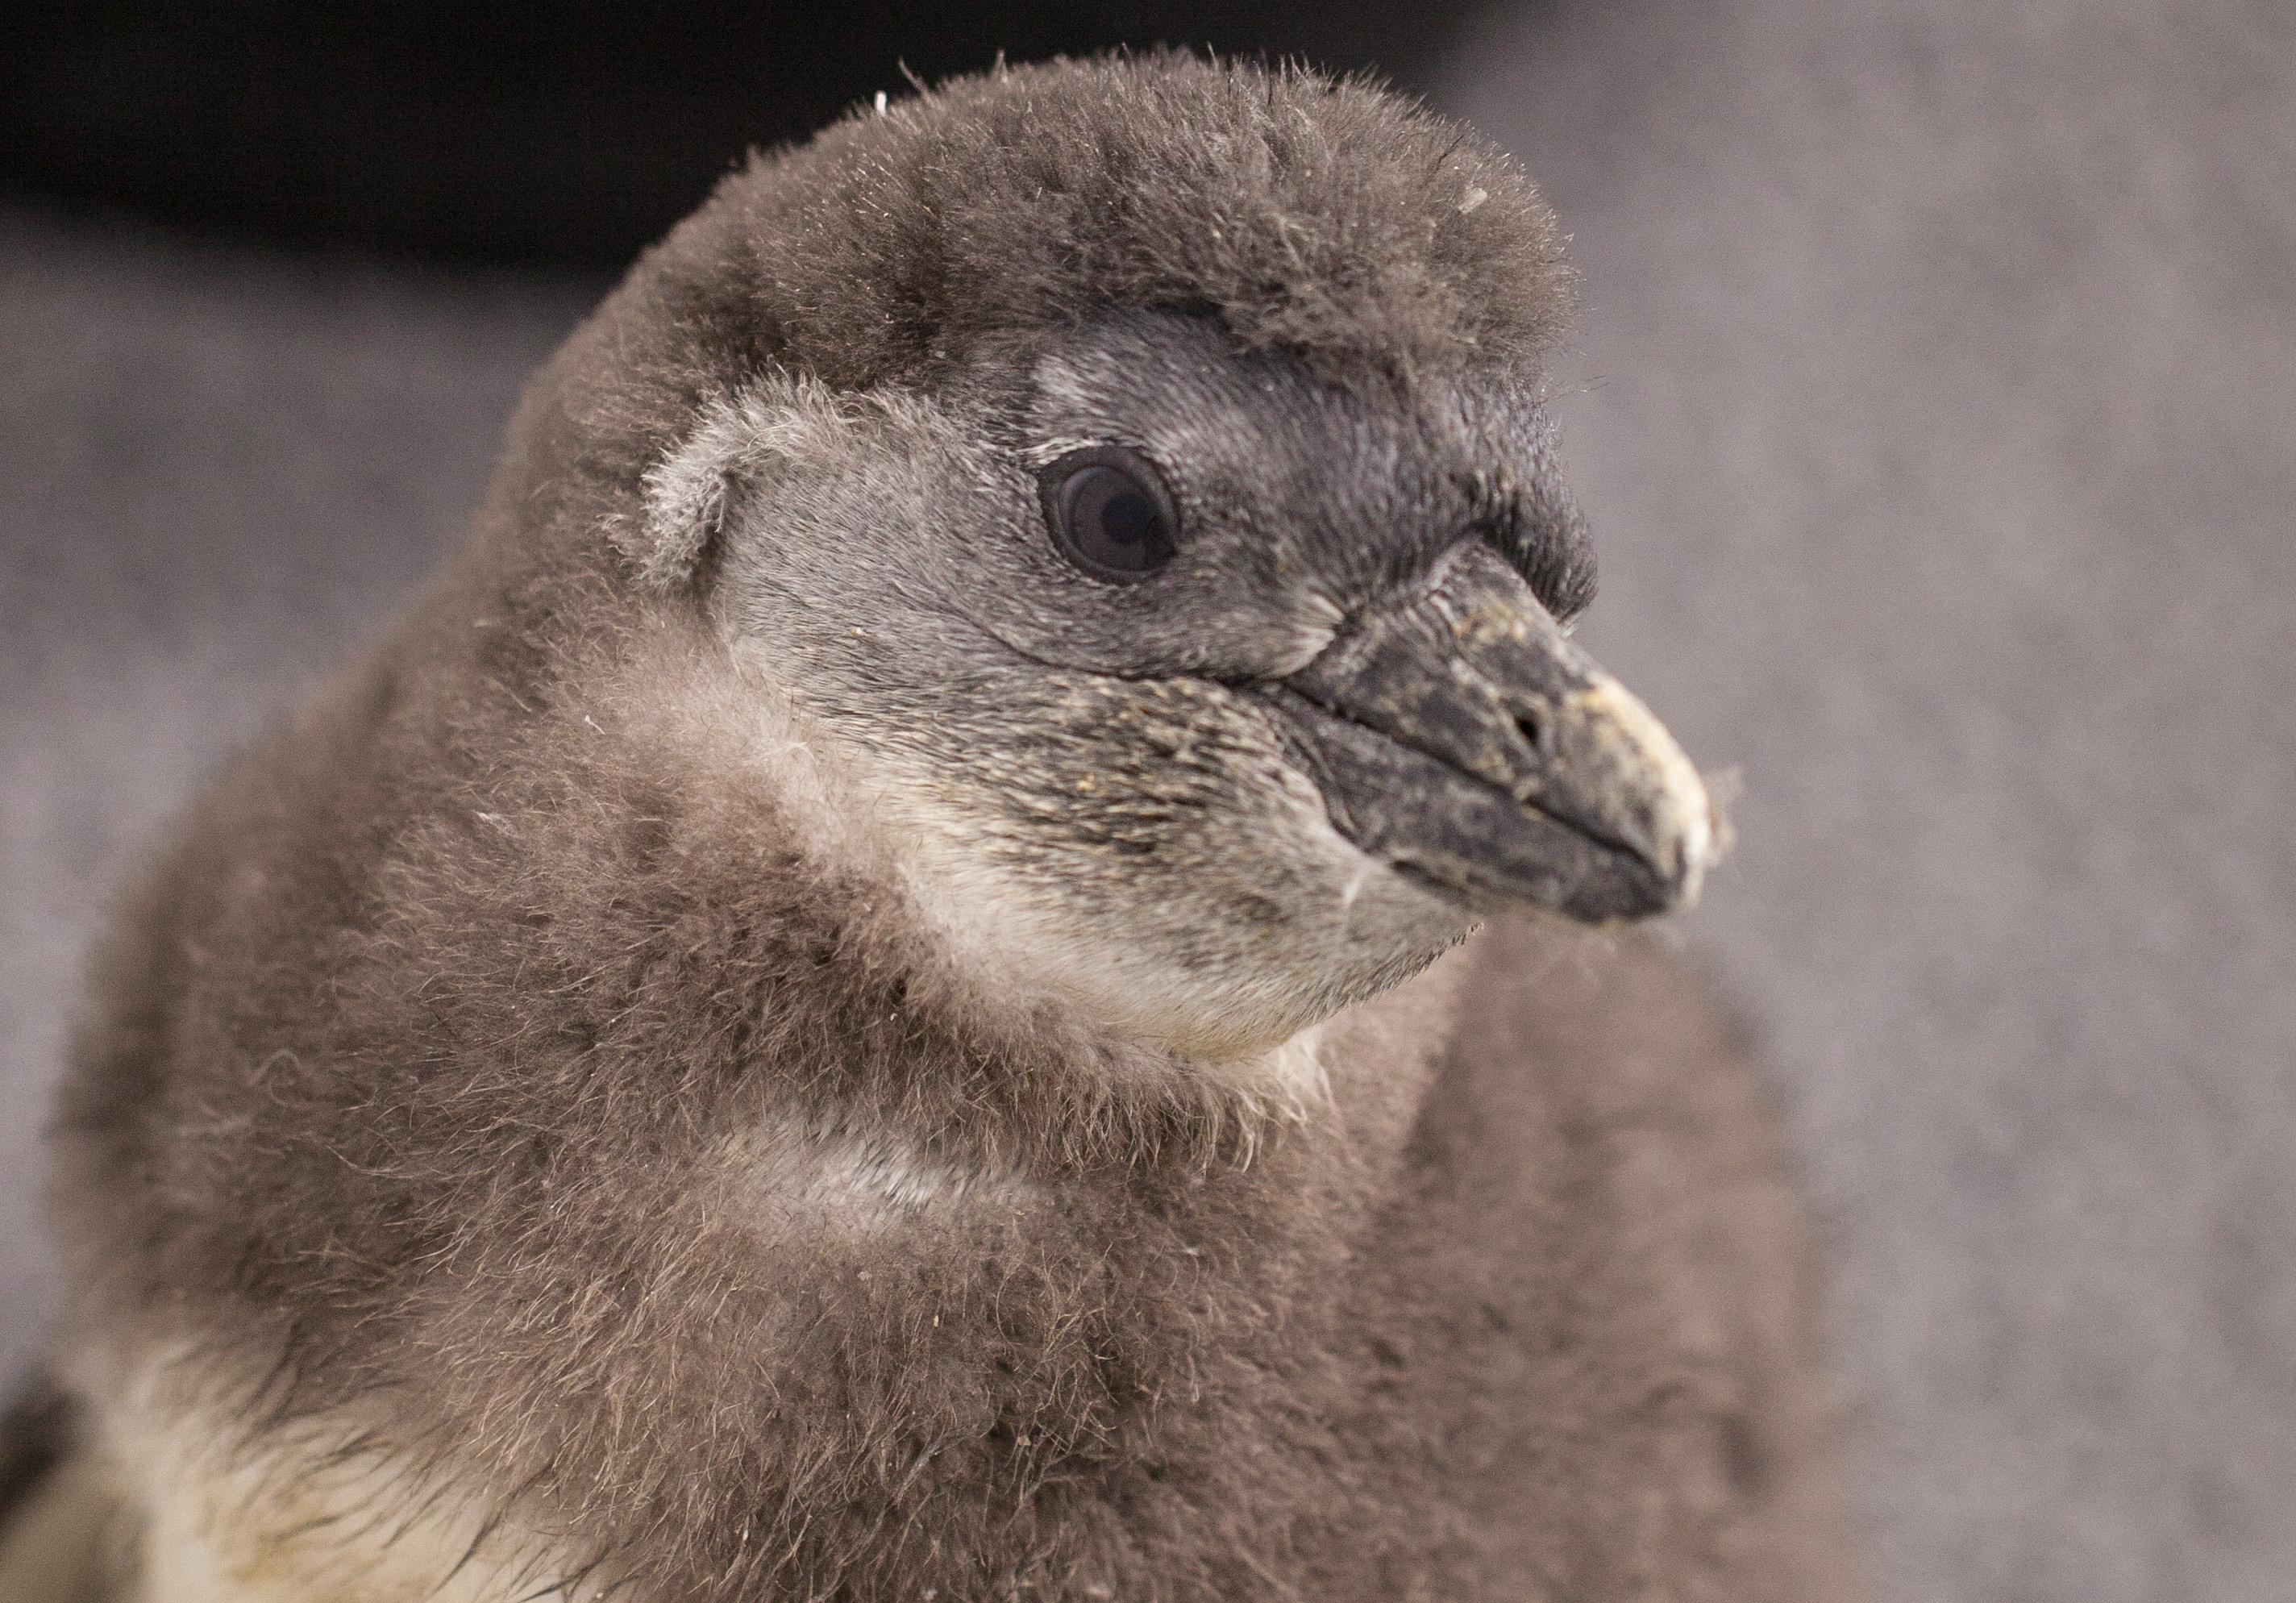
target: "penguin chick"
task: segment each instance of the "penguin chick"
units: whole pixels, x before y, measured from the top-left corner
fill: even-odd
[[[1670,736],[1566,634],[1593,589],[1584,529],[1556,475],[1537,365],[1567,300],[1553,219],[1513,165],[1465,134],[1366,86],[1166,57],[1056,64],[959,81],[750,164],[639,266],[532,386],[469,547],[356,666],[222,778],[128,901],[105,949],[58,1125],[53,1204],[70,1299],[57,1369],[78,1408],[71,1465],[107,1503],[122,1595],[144,1603],[852,1599],[1841,1599],[1856,1595],[1808,1253],[1755,1077],[1693,983],[1614,922],[1686,901],[1717,851],[1706,793]]]

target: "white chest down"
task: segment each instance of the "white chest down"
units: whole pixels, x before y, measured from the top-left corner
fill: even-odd
[[[512,1531],[479,1498],[450,1483],[418,1483],[405,1467],[373,1454],[346,1459],[317,1435],[228,1464],[211,1448],[223,1434],[194,1415],[156,1426],[133,1422],[116,1431],[108,1455],[117,1494],[142,1510],[135,1567],[141,1581],[119,1603],[574,1603],[580,1595],[558,1582],[577,1566],[530,1533]]]

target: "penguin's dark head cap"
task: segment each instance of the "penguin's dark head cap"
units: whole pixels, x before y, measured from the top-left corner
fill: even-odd
[[[698,612],[770,721],[783,764],[802,752],[816,807],[867,822],[922,915],[1013,991],[1067,999],[1111,1025],[1214,1056],[1262,1047],[1422,967],[1496,902],[1527,900],[1587,919],[1649,913],[1693,895],[1715,836],[1699,779],[1656,720],[1564,637],[1593,586],[1583,527],[1555,473],[1537,362],[1569,299],[1553,217],[1513,164],[1469,135],[1369,86],[1161,54],[1000,71],[851,117],[805,148],[755,160],[644,264],[601,323],[625,366],[588,415],[611,420],[633,484],[608,523],[636,595]]]
[[[1468,134],[1365,83],[1159,54],[1048,64],[959,80],[930,94],[861,110],[800,150],[758,159],[726,183],[713,204],[731,213],[755,310],[787,363],[840,390],[908,381],[987,341],[1069,328],[1125,309],[1204,315],[1244,349],[1282,349],[1319,363],[1450,366],[1529,358],[1560,328],[1570,290],[1554,218],[1513,161]]]

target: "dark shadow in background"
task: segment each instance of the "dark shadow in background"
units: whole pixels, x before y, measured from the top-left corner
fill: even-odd
[[[695,0],[566,5],[414,3],[373,8],[296,3],[206,6],[102,0],[53,10],[9,40],[0,71],[0,187],[13,194],[256,234],[291,243],[344,245],[452,261],[616,269],[692,208],[745,149],[800,138],[876,91],[903,92],[903,68],[928,80],[992,65],[1001,50],[1016,61],[1159,41],[1227,53],[1304,56],[1335,70],[1375,65],[1406,87],[1415,84],[1471,6],[1458,0],[1403,7],[1389,0],[1100,0],[1096,3],[741,4]]]

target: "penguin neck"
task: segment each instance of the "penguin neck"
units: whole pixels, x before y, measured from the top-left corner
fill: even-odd
[[[974,923],[955,917],[904,845],[918,827],[885,798],[857,788],[839,744],[778,699],[709,671],[708,654],[671,639],[667,653],[641,654],[642,671],[592,703],[626,746],[627,773],[612,785],[586,778],[589,794],[626,793],[620,810],[658,834],[647,854],[669,865],[661,897],[727,925],[717,1001],[742,1000],[742,1032],[758,1059],[745,1086],[775,1105],[758,1111],[768,1146],[814,1139],[828,1164],[907,1190],[958,1159],[999,1171],[1239,1164],[1291,1132],[1341,1123],[1363,1133],[1356,1091],[1332,1080],[1335,1020],[1312,1024],[1280,1040],[1206,1047],[1145,1037],[1075,999],[1029,982]],[[650,859],[614,876],[617,898],[661,872]],[[627,929],[606,937],[614,943],[644,941],[645,932]],[[704,1028],[723,1032],[726,1022],[695,1009]]]

